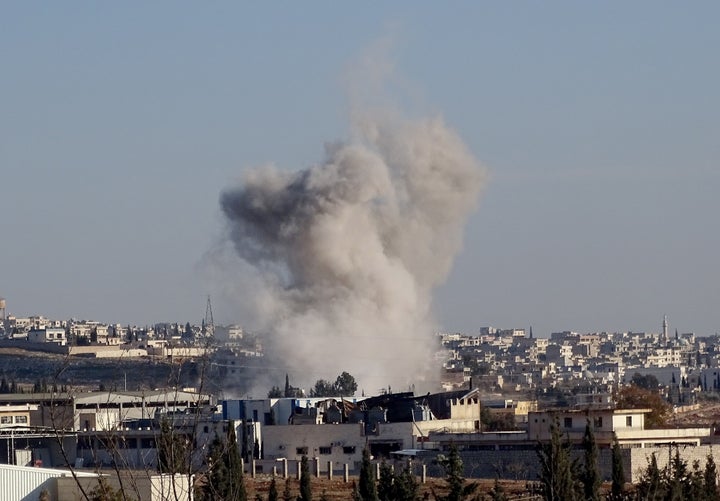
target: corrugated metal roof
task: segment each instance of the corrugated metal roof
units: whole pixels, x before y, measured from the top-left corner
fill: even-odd
[[[66,476],[72,476],[70,470],[29,467],[12,465],[0,464],[0,486],[2,486],[1,498],[14,501],[36,501],[43,490],[48,490],[53,500],[58,496],[55,490],[56,484],[50,479]],[[76,472],[76,475],[82,477],[97,477],[98,475],[94,473],[82,472]]]

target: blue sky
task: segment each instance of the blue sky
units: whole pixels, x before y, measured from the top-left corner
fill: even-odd
[[[720,70],[714,60],[720,44],[717,2],[495,2],[293,3],[180,3],[14,2],[0,5],[0,294],[7,299],[9,312],[143,324],[166,320],[199,322],[211,293],[219,321],[243,321],[207,275],[204,257],[222,238],[224,225],[217,201],[222,190],[236,183],[245,169],[270,162],[287,169],[300,169],[323,159],[323,144],[348,135],[348,75],[355,59],[379,40],[388,40],[398,79],[391,92],[412,115],[441,114],[491,173],[477,212],[468,223],[464,248],[446,284],[435,295],[435,311],[444,329],[474,332],[481,326],[532,327],[539,336],[558,330],[658,330],[666,313],[672,328],[708,335],[720,330],[720,292],[718,211],[720,135]]]

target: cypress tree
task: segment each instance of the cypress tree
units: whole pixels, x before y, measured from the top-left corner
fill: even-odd
[[[581,478],[583,486],[584,501],[599,501],[600,497],[599,490],[601,482],[599,474],[597,461],[598,455],[598,450],[591,424],[589,418],[586,423],[586,426],[582,444],[584,452],[584,459],[583,468],[581,474]]]
[[[245,488],[242,461],[238,448],[234,427],[230,426],[228,431],[227,440],[223,444],[217,436],[211,446],[210,452],[208,480],[206,484],[205,493],[208,499],[227,501],[247,501],[247,493]]]
[[[574,477],[568,444],[563,443],[558,420],[557,417],[550,426],[551,438],[549,444],[541,444],[538,449],[538,456],[540,463],[540,472],[539,477],[543,498],[548,501],[574,501],[577,496],[576,480]]]
[[[709,501],[720,501],[720,497],[718,493],[717,482],[717,474],[718,476],[717,468],[712,455],[707,455],[704,471],[703,488],[705,499]]]
[[[378,501],[378,497],[377,492],[374,473],[370,459],[370,454],[369,449],[366,445],[362,453],[362,460],[359,478],[358,491],[360,496],[363,501]]]
[[[616,500],[621,500],[624,496],[624,492],[625,476],[620,447],[615,437],[612,448],[612,468],[611,477],[612,481],[611,490],[611,499]]]
[[[228,432],[226,460],[229,473],[229,499],[236,501],[245,501],[247,497],[244,481],[243,462],[238,448],[237,439],[234,426],[230,426]]]
[[[679,453],[679,448],[675,445],[675,452],[670,461],[668,476],[668,498],[671,500],[679,500],[690,499],[690,477],[686,462],[681,457]]]
[[[303,455],[301,460],[301,464],[300,489],[300,493],[297,501],[312,501],[311,483],[309,465],[307,456]]]

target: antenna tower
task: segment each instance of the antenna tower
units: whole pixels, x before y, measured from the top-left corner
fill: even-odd
[[[206,307],[205,319],[204,320],[205,331],[205,335],[209,337],[214,337],[214,324],[212,308],[210,295],[208,295]]]

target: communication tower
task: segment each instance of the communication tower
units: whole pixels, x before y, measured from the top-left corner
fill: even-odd
[[[206,307],[206,311],[204,321],[205,333],[204,331],[205,336],[212,337],[214,336],[214,324],[212,308],[210,295],[208,295]]]

